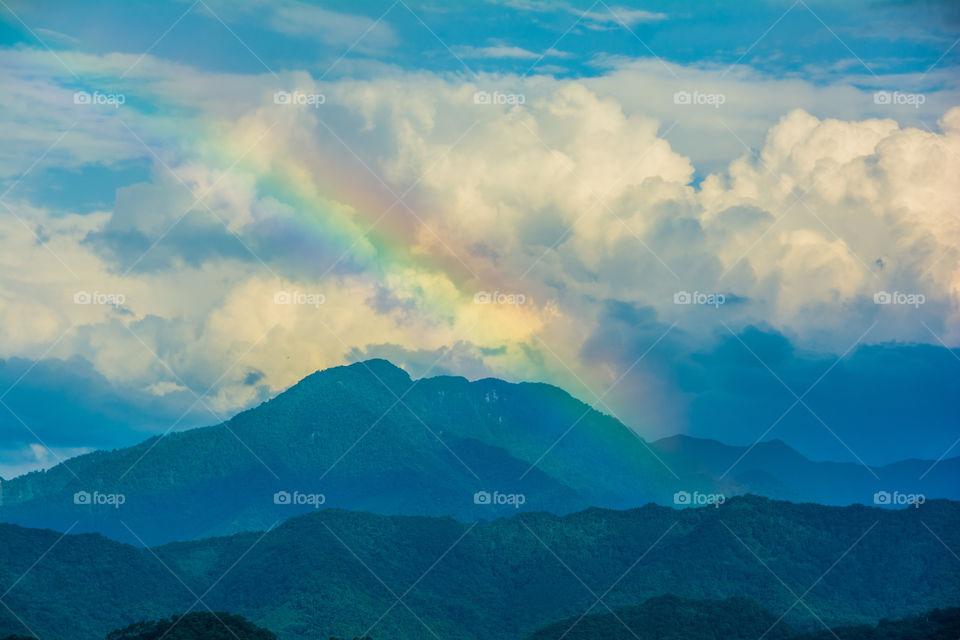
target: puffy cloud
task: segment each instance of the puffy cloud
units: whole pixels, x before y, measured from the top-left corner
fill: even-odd
[[[0,478],[7,479],[40,469],[46,469],[78,455],[89,453],[92,449],[84,447],[75,448],[48,448],[36,443],[28,446],[12,449],[0,449],[0,474]]]
[[[546,57],[570,57],[570,54],[551,48],[541,54],[518,46],[503,44],[495,44],[481,47],[471,46],[456,46],[451,50],[458,56],[464,58],[503,59],[534,60],[539,60]]]
[[[716,113],[673,105],[677,81],[629,64],[591,81],[485,76],[470,82],[425,73],[319,83],[306,74],[243,76],[202,73],[147,58],[136,69],[136,95],[164,97],[156,113],[129,101],[129,111],[79,125],[84,134],[50,160],[68,166],[107,162],[111,152],[150,161],[150,179],[119,188],[113,209],[80,215],[17,196],[6,201],[22,220],[0,217],[2,354],[34,358],[82,356],[107,380],[171,401],[209,392],[202,405],[221,415],[279,390],[312,371],[366,355],[393,355],[422,369],[441,356],[440,369],[553,381],[591,402],[631,364],[617,356],[656,347],[631,373],[628,387],[606,399],[606,407],[656,434],[687,425],[685,407],[651,408],[682,383],[662,376],[660,354],[711,342],[723,327],[767,326],[800,347],[842,353],[875,322],[866,341],[905,340],[956,345],[960,339],[957,219],[960,109],[946,110],[937,132],[904,125],[890,118],[824,118],[774,101],[763,108],[765,97],[807,91],[836,101],[841,114],[862,111],[871,94],[848,87],[813,88],[794,81],[763,83],[736,70],[719,90],[732,98],[750,96],[754,116],[718,121]],[[698,161],[713,162],[717,148],[691,155],[665,133],[664,104],[702,133],[707,127],[737,150],[725,168],[698,175]],[[45,143],[65,119],[62,107],[46,103],[13,113]],[[924,294],[924,305],[873,304],[878,291]],[[319,107],[275,103],[275,91],[325,96]],[[723,305],[675,305],[675,293],[722,294]],[[73,304],[77,291],[123,295],[121,304]],[[625,323],[633,333],[612,351],[598,336]],[[21,93],[37,82],[56,88],[63,78],[17,82]],[[38,62],[17,51],[14,63],[40,70]],[[122,127],[120,117],[152,148],[152,154]],[[120,71],[131,62],[114,56],[102,62]],[[746,151],[738,138],[756,141],[757,151]],[[277,293],[300,296],[277,303]]]
[[[318,37],[327,44],[344,45],[352,45],[357,42],[363,42],[363,47],[392,45],[397,43],[397,38],[387,23],[364,16],[347,14],[331,11],[303,2],[288,1],[276,5],[269,19],[270,25],[280,32],[285,34],[302,37]]]
[[[605,9],[594,11],[574,11],[578,14],[590,21],[598,23],[612,23],[619,25],[630,27],[639,23],[661,21],[667,19],[667,15],[663,13],[630,8],[626,7],[605,7]]]
[[[75,455],[90,447],[108,448],[136,443],[151,434],[173,428],[183,429],[214,421],[213,416],[202,407],[191,407],[193,397],[183,390],[168,389],[161,395],[150,389],[139,389],[112,382],[95,370],[92,364],[78,355],[66,360],[48,358],[37,361],[13,358],[0,362],[0,381],[4,394],[0,416],[0,456],[5,464],[25,464],[32,467],[53,465],[66,454]],[[0,476],[9,477],[5,472],[0,465]]]
[[[620,409],[618,416],[650,438],[673,435],[680,429],[693,435],[748,446],[761,439],[782,439],[813,459],[861,461],[879,466],[910,457],[933,460],[956,452],[954,399],[960,387],[956,374],[958,351],[938,346],[888,343],[859,345],[843,356],[804,349],[777,331],[750,326],[737,331],[723,326],[707,340],[694,337],[678,328],[671,331],[653,309],[609,301],[596,331],[584,342],[584,361],[609,365],[618,373],[629,372],[604,401]],[[643,355],[642,365],[629,368]]]

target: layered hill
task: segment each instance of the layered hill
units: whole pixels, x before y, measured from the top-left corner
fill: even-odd
[[[531,634],[527,640],[691,640],[755,640],[760,637],[776,640],[954,640],[960,636],[960,607],[938,609],[905,619],[880,621],[878,625],[862,625],[829,628],[822,626],[819,631],[798,633],[772,613],[751,600],[743,598],[732,598],[724,600],[697,600],[669,595],[653,598],[638,606],[617,608],[605,613],[594,613],[560,621]]]
[[[192,610],[231,611],[277,633],[284,640],[335,637],[413,638],[520,639],[564,619],[634,607],[665,593],[693,599],[750,598],[798,632],[822,630],[818,617],[831,626],[873,624],[882,618],[900,618],[960,602],[960,573],[950,549],[960,549],[960,503],[931,500],[917,509],[890,510],[859,506],[835,507],[789,503],[748,496],[733,499],[720,506],[680,510],[652,505],[628,511],[592,509],[564,516],[528,512],[486,523],[466,524],[449,518],[385,516],[328,509],[290,519],[266,534],[253,532],[144,549],[89,534],[63,536],[53,532],[0,524],[0,584],[11,585],[0,611],[0,636],[31,630],[46,639],[92,640],[138,620],[162,618]]]
[[[447,515],[463,521],[494,518],[525,510],[569,513],[590,506],[625,509],[650,503],[672,504],[678,491],[693,496],[718,492],[728,496],[750,492],[775,498],[829,504],[871,503],[876,491],[960,499],[960,460],[910,461],[871,470],[859,464],[811,462],[782,443],[762,443],[754,448],[730,447],[714,441],[683,437],[648,443],[626,426],[551,385],[444,377],[415,380],[387,361],[373,360],[314,373],[278,396],[219,425],[152,438],[130,448],[81,455],[47,471],[28,474],[2,483],[1,521],[64,531],[97,531],[123,541],[148,545],[270,527],[274,522],[324,506],[386,514]]]
[[[703,599],[698,600],[670,595],[656,597],[636,606],[594,610],[590,613],[556,622],[530,635],[527,640],[559,640],[563,638],[571,640],[755,640],[762,637],[771,640],[791,640],[797,633],[789,625],[778,620],[778,616],[751,600],[744,598],[731,598],[724,600]]]

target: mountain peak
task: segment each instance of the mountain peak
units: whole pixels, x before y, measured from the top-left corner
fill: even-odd
[[[368,385],[380,391],[385,386],[395,393],[400,393],[406,390],[412,382],[410,375],[403,369],[384,359],[376,358],[357,361],[350,364],[319,370],[305,377],[287,391],[297,389],[304,390],[314,388],[318,385],[338,384],[356,388]]]
[[[401,377],[409,382],[411,379],[410,375],[402,368],[383,358],[373,358],[365,360],[359,360],[350,364],[337,368],[348,369],[365,370],[372,374],[382,378],[387,377]]]

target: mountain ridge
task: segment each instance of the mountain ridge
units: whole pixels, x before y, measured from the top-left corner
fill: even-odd
[[[683,435],[648,442],[615,418],[597,411],[558,387],[536,382],[511,383],[491,377],[472,382],[458,375],[415,379],[388,361],[377,359],[315,372],[274,397],[219,424],[152,438],[127,448],[87,453],[44,472],[35,472],[3,482],[0,520],[63,530],[79,520],[78,531],[101,531],[116,539],[131,540],[124,522],[146,533],[143,542],[149,545],[266,527],[273,521],[308,511],[317,504],[275,504],[275,494],[323,496],[323,505],[386,514],[450,515],[463,521],[508,514],[518,509],[570,513],[592,505],[623,510],[651,502],[671,505],[678,493],[735,495],[749,492],[801,502],[846,504],[870,502],[877,491],[923,493],[928,497],[960,497],[960,459],[943,460],[924,482],[915,481],[932,463],[901,463],[869,470],[883,479],[879,483],[859,464],[810,461],[784,443],[761,443],[749,449]],[[76,494],[124,495],[124,503],[116,509],[74,502]],[[498,496],[514,496],[514,502],[497,503]],[[485,493],[491,503],[476,502]]]
[[[7,584],[26,574],[5,601],[31,627],[52,640],[99,640],[103,633],[133,621],[185,611],[203,594],[203,603],[214,610],[230,610],[276,632],[282,640],[360,636],[379,620],[372,637],[422,638],[425,629],[405,607],[395,606],[397,594],[410,591],[403,601],[441,637],[521,639],[551,623],[581,615],[610,587],[603,601],[613,607],[633,606],[665,593],[684,598],[748,597],[778,615],[787,611],[786,623],[799,630],[818,630],[819,623],[798,606],[790,590],[810,590],[803,600],[830,625],[874,623],[883,617],[904,617],[960,601],[960,576],[946,547],[960,546],[960,503],[935,499],[917,509],[892,510],[866,506],[832,507],[741,495],[717,507],[678,509],[651,504],[624,512],[596,507],[563,516],[543,512],[524,512],[472,525],[447,517],[383,515],[329,508],[288,519],[267,531],[164,544],[147,550],[95,534],[62,534],[0,524],[0,576]],[[0,609],[0,634],[23,631],[14,615]]]

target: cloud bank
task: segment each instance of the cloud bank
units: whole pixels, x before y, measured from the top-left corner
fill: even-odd
[[[0,281],[0,355],[31,360],[80,358],[113,386],[201,407],[215,418],[256,402],[316,370],[369,354],[414,362],[422,374],[453,371],[554,382],[614,413],[649,437],[688,429],[704,435],[713,410],[751,400],[750,394],[710,397],[708,391],[742,374],[710,354],[737,344],[769,375],[768,351],[748,348],[754,327],[801,352],[821,354],[811,368],[872,344],[931,344],[939,376],[958,347],[960,152],[960,108],[947,108],[951,93],[929,95],[928,104],[945,106],[936,131],[900,123],[903,105],[891,104],[887,117],[823,118],[772,98],[790,91],[835,99],[837,113],[885,113],[867,90],[758,79],[737,71],[720,84],[682,84],[644,65],[623,65],[591,80],[485,75],[470,81],[442,74],[400,72],[366,80],[317,81],[307,73],[245,75],[204,72],[146,56],[123,81],[133,57],[67,55],[66,64],[92,75],[85,92],[126,97],[122,105],[75,103],[76,81],[36,51],[3,51],[15,76],[6,95],[9,140],[43,160],[26,174],[17,157],[0,162],[8,186],[0,228],[4,277]],[[32,171],[77,171],[97,165],[115,194],[112,204],[89,211],[47,201],[30,187]],[[692,132],[712,130],[724,145],[681,154],[693,134],[671,141],[665,109]],[[743,437],[762,432],[775,417],[773,407],[747,417]],[[699,384],[662,366],[671,354],[684,358]],[[739,101],[758,105],[750,122],[722,110]],[[732,146],[737,150],[719,170],[699,171],[698,161],[710,166]],[[133,183],[122,168],[132,161],[148,167]],[[869,385],[869,365],[850,368]]]

